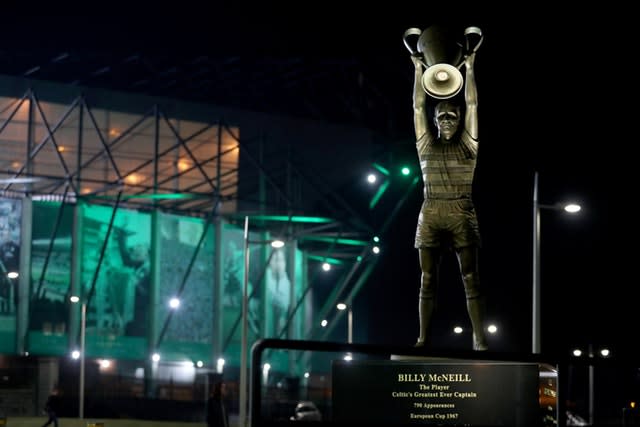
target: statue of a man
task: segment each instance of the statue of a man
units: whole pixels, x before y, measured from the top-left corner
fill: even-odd
[[[430,127],[426,105],[427,95],[421,84],[425,66],[419,53],[412,54],[415,71],[413,100],[416,147],[422,173],[424,188],[424,199],[418,219],[414,246],[418,249],[421,272],[421,281],[419,293],[419,316],[420,322],[419,335],[416,346],[428,346],[429,328],[436,301],[436,293],[439,264],[444,253],[450,249],[456,252],[466,296],[466,306],[473,330],[473,350],[484,350],[488,349],[483,323],[484,302],[479,280],[478,259],[480,236],[477,218],[472,198],[472,187],[478,151],[478,98],[474,72],[475,50],[465,56],[464,65],[466,72],[464,87],[464,107],[449,99],[441,101],[434,108],[434,129]]]

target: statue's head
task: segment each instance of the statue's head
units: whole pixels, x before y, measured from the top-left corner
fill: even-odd
[[[438,131],[438,136],[445,140],[450,140],[457,132],[460,125],[461,115],[461,109],[459,105],[449,100],[439,102],[435,107],[434,114],[434,121]]]

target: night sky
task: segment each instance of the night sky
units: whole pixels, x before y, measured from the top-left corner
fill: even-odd
[[[121,43],[129,39],[153,49],[173,37],[188,39],[192,34],[212,33],[229,35],[212,43],[221,51],[254,54],[339,56],[366,55],[389,60],[403,77],[413,66],[401,38],[405,29],[445,22],[460,28],[473,25],[483,29],[484,39],[476,60],[480,122],[480,150],[474,195],[483,241],[480,263],[481,279],[487,294],[487,317],[500,325],[501,335],[489,343],[497,351],[530,352],[531,345],[532,240],[532,195],[534,171],[539,171],[539,200],[547,205],[571,199],[584,207],[576,217],[553,211],[543,211],[541,221],[542,304],[543,310],[542,351],[563,354],[574,345],[607,344],[616,352],[632,354],[640,292],[635,245],[638,181],[634,97],[637,92],[634,65],[637,34],[625,21],[624,10],[597,7],[561,13],[538,2],[534,8],[516,1],[510,9],[470,11],[455,3],[459,11],[443,13],[427,6],[394,2],[374,7],[370,3],[349,12],[330,2],[302,3],[295,7],[263,5],[237,12],[234,22],[217,21],[215,16],[176,15],[175,20],[181,35],[166,33],[150,36],[151,22],[128,18],[125,25],[114,25]],[[364,342],[413,345],[418,334],[417,299],[420,273],[413,238],[422,194],[419,186],[402,208],[384,238],[382,258],[375,274],[355,301],[355,340]],[[467,324],[464,296],[453,256],[446,258],[439,293],[439,306],[435,314],[436,345],[470,349],[471,337],[451,337],[448,332],[455,321]],[[414,161],[410,81],[390,83],[406,93],[406,125],[388,146],[400,158]],[[114,37],[94,35],[85,41],[107,49]],[[366,329],[357,322],[368,317]],[[79,17],[86,25],[88,17]]]

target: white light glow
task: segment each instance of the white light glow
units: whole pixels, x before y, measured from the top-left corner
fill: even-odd
[[[285,246],[285,242],[281,240],[277,239],[271,242],[271,246],[276,249],[281,248]]]
[[[569,213],[576,213],[580,211],[581,210],[581,206],[577,204],[569,204],[564,207],[564,210]]]

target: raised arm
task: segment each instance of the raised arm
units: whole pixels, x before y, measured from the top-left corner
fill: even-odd
[[[474,51],[465,58],[466,79],[465,77],[465,91],[464,91],[466,107],[465,118],[465,129],[472,138],[477,141],[478,137],[478,97],[474,69],[475,55]]]
[[[120,229],[116,229],[115,234],[116,239],[118,246],[119,252],[122,259],[124,265],[128,267],[132,267],[136,268],[140,266],[142,262],[134,259],[131,255],[130,250],[127,245],[127,240],[126,231]]]
[[[413,105],[414,115],[414,125],[416,140],[418,140],[423,137],[426,133],[430,132],[427,115],[426,106],[426,93],[422,86],[422,79],[424,68],[421,55],[412,53],[411,58],[415,68],[414,79]]]

